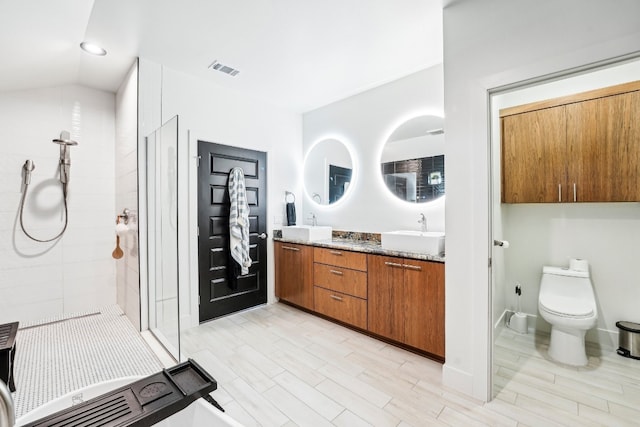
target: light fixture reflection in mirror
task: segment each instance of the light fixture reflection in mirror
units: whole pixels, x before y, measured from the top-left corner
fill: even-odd
[[[304,186],[308,197],[316,203],[323,205],[333,204],[342,198],[349,188],[353,177],[353,163],[351,155],[344,143],[334,138],[327,138],[319,141],[312,146],[306,157],[304,168]]]
[[[387,188],[398,198],[413,203],[423,203],[437,199],[445,194],[444,145],[444,118],[433,115],[422,115],[413,118],[403,123],[394,130],[386,142],[381,155],[381,172]]]

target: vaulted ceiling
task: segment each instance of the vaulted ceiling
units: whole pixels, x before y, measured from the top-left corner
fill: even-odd
[[[116,91],[127,70],[138,56],[188,74],[258,97],[283,108],[304,112],[393,80],[442,62],[442,0],[93,0],[0,0],[0,91],[69,84],[80,84],[110,91]],[[79,43],[84,40],[96,42],[109,52],[105,57],[90,56],[79,49]],[[215,60],[241,71],[234,77],[212,70],[208,66]]]

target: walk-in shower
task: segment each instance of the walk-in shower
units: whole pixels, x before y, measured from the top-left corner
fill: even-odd
[[[35,163],[29,159],[25,161],[23,167],[24,181],[23,179],[24,189],[20,204],[20,224],[22,229],[26,236],[35,241],[44,243],[53,241],[61,237],[66,230],[68,223],[67,188],[70,178],[70,168],[71,164],[70,157],[70,151],[69,147],[78,145],[78,142],[70,139],[70,133],[67,131],[62,131],[59,138],[51,140],[60,146],[59,165],[59,178],[62,188],[65,221],[62,230],[54,237],[47,239],[39,239],[32,236],[25,228],[23,217],[23,212],[29,185],[31,181],[31,175],[35,167]]]

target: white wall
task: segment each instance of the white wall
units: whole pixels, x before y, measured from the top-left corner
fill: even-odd
[[[196,161],[188,147],[198,139],[249,149],[267,152],[267,232],[271,237],[274,226],[274,219],[283,219],[285,189],[301,195],[302,181],[301,118],[299,114],[292,113],[211,83],[141,59],[140,78],[141,92],[145,91],[144,108],[150,112],[158,104],[151,99],[158,93],[148,87],[160,84],[161,96],[161,117],[147,120],[146,125],[162,123],[175,115],[179,115],[178,190],[179,231],[180,283],[180,317],[191,316],[190,323],[182,322],[188,326],[197,324],[197,246],[193,246],[197,222],[195,209],[191,208],[195,199],[197,189],[190,186],[189,178],[194,176]],[[273,246],[269,239],[268,252],[268,297],[270,302],[275,301],[274,287]],[[279,222],[275,228],[282,228]]]
[[[343,141],[354,155],[354,177],[345,196],[334,205],[320,206],[310,200],[310,195],[298,195],[297,200],[303,200],[303,215],[299,215],[298,224],[309,223],[308,212],[315,212],[319,225],[331,225],[334,229],[367,232],[378,232],[399,229],[419,229],[419,214],[424,212],[431,230],[444,230],[444,198],[425,204],[411,204],[400,200],[387,189],[382,178],[380,165],[381,155],[385,142],[396,128],[407,120],[422,114],[443,115],[443,67],[439,65],[304,114],[303,119],[304,134],[303,139],[305,154],[316,141],[330,137],[334,137]]]
[[[490,254],[489,217],[489,172],[488,167],[489,129],[488,90],[497,87],[633,52],[640,46],[640,3],[632,0],[617,1],[615,5],[597,0],[533,1],[486,0],[481,2],[445,0],[444,17],[445,123],[447,142],[446,160],[447,184],[446,343],[446,361],[443,372],[443,383],[482,399],[488,399],[489,369],[488,361],[490,312],[488,259]]]
[[[52,316],[90,310],[116,302],[115,267],[111,254],[115,246],[114,233],[115,176],[114,153],[114,94],[77,86],[64,86],[51,88],[0,93],[0,236],[0,322],[37,320]],[[22,166],[26,159],[32,159],[36,165],[29,188],[24,211],[25,228],[35,237],[43,239],[55,236],[64,226],[64,211],[58,171],[59,146],[51,142],[67,129],[79,145],[70,148],[71,165],[68,201],[69,222],[67,230],[58,242],[40,243],[29,240],[20,229],[18,214],[22,188]]]
[[[120,245],[124,253],[124,257],[116,261],[117,271],[117,300],[118,304],[134,326],[139,329],[141,325],[140,312],[140,282],[138,250],[138,188],[137,127],[138,67],[136,61],[130,69],[116,94],[116,145],[115,149],[116,161],[116,199],[114,215],[122,213],[125,208],[130,210],[131,216],[128,226],[130,231],[121,237]]]

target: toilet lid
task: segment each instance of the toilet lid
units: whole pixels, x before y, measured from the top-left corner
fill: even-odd
[[[586,302],[576,298],[571,298],[555,295],[547,295],[542,298],[542,296],[539,301],[542,307],[549,312],[556,315],[566,317],[588,317],[594,314],[592,305]]]

